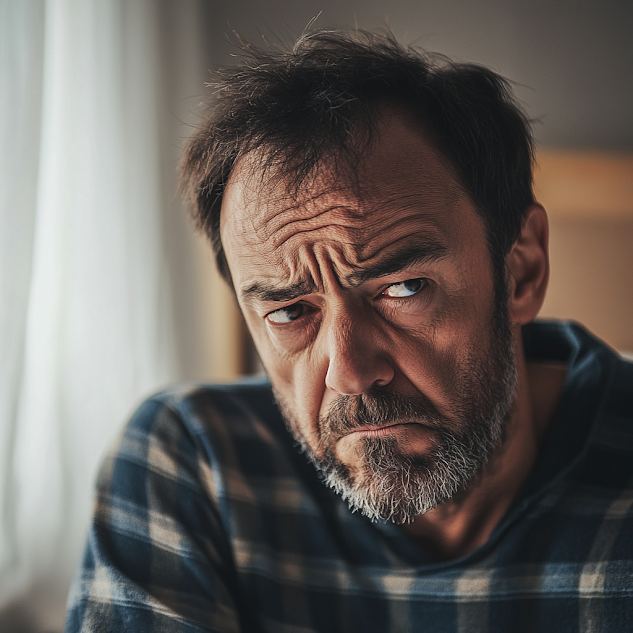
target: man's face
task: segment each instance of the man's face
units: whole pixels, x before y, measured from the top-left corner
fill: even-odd
[[[222,206],[222,238],[239,302],[290,429],[328,481],[354,507],[371,517],[404,522],[448,499],[473,479],[501,440],[515,392],[515,356],[503,289],[495,289],[483,223],[444,159],[427,140],[422,129],[406,114],[385,110],[371,154],[364,160],[359,175],[360,193],[339,185],[331,176],[317,180],[309,190],[290,197],[280,183],[263,185],[253,161],[242,160],[230,179]]]

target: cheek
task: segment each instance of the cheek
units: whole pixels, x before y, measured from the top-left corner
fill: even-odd
[[[460,358],[462,346],[456,344],[456,338],[449,333],[435,330],[433,336],[423,337],[410,337],[402,347],[398,363],[401,375],[395,378],[392,386],[395,391],[408,395],[416,395],[421,394],[429,398],[438,411],[445,415],[450,415],[455,397],[458,392],[456,388],[456,379],[460,372]]]
[[[266,325],[257,323],[247,317],[246,319],[257,350],[270,381],[301,435],[313,449],[317,445],[318,439],[317,429],[319,412],[324,392],[326,368],[320,367],[313,361],[309,353],[291,354],[284,353],[276,347],[268,334]]]
[[[440,412],[450,418],[454,413],[455,403],[461,399],[468,387],[468,377],[477,359],[485,356],[489,343],[490,333],[489,306],[473,301],[455,297],[445,302],[431,323],[409,328],[399,337],[397,354],[394,358],[401,373],[392,384],[393,389],[406,395],[418,392],[429,398]]]

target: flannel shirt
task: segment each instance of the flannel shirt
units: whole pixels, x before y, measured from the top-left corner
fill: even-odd
[[[267,382],[177,388],[157,395],[140,406],[100,473],[95,511],[84,559],[71,592],[66,632],[275,632],[279,633],[416,631],[423,632],[633,632],[633,367],[577,325],[539,321],[523,329],[527,357],[567,362],[567,384],[533,471],[488,542],[460,560],[432,563],[399,526],[372,522],[354,512],[322,483],[304,455],[299,453],[283,423]]]

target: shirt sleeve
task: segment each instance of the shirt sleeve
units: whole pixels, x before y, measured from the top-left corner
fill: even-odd
[[[227,633],[245,630],[240,623],[237,582],[231,549],[213,496],[212,469],[197,444],[196,439],[169,404],[158,398],[146,401],[132,418],[114,452],[104,460],[98,479],[96,502],[83,561],[71,590],[66,632],[173,632],[189,633],[207,631]]]

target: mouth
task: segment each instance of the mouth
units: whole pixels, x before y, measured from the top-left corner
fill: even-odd
[[[368,425],[356,428],[348,433],[346,436],[350,437],[354,436],[359,437],[381,437],[389,434],[395,431],[399,430],[399,428],[416,424],[415,422],[407,421],[399,421],[395,422],[392,422],[381,425]]]

